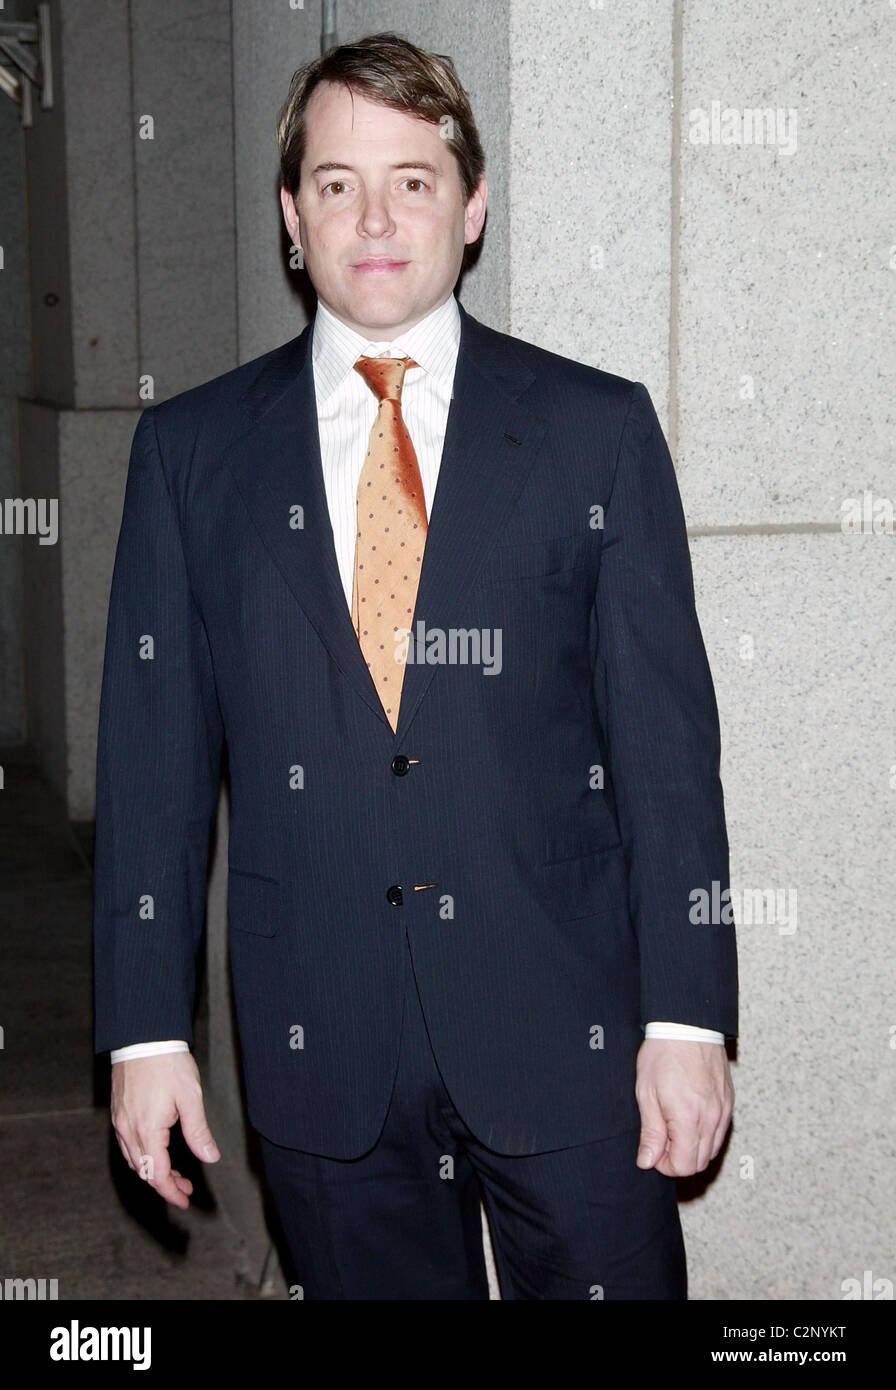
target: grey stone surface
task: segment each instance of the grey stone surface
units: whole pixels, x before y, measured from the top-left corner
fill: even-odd
[[[0,273],[0,322],[4,326],[0,338],[0,396],[25,396],[30,388],[30,331],[28,319],[28,269],[27,220],[25,202],[24,134],[21,126],[20,109],[5,97],[0,105],[0,241],[2,252],[2,269]]]
[[[689,1254],[692,1299],[842,1299],[841,1281],[872,1269],[876,1277],[894,1278],[893,1174],[895,1170],[892,934],[896,871],[891,850],[896,830],[896,755],[893,738],[892,663],[896,645],[896,586],[893,536],[801,535],[705,537],[692,544],[699,610],[719,703],[723,746],[722,772],[730,841],[732,888],[745,896],[737,919],[741,988],[741,1030],[733,1073],[736,1096],[734,1128],[721,1172],[702,1197],[681,1206]],[[747,923],[746,891],[780,892],[783,911]]]
[[[226,1145],[219,1164],[203,1166],[185,1150],[176,1128],[171,1140],[177,1166],[195,1183],[189,1210],[170,1208],[127,1167],[109,1125],[109,1057],[94,1058],[91,974],[91,877],[89,864],[69,826],[64,806],[26,757],[5,747],[0,753],[6,784],[0,800],[0,855],[4,868],[0,891],[0,925],[6,950],[0,989],[0,1020],[4,1029],[0,1083],[0,1163],[4,1215],[0,1228],[0,1269],[5,1277],[57,1279],[59,1301],[93,1299],[238,1300],[259,1298],[261,1266],[244,1236],[233,1148]],[[271,1283],[267,1297],[286,1299],[283,1281]],[[206,1021],[200,1018],[196,1037],[203,1062]]]
[[[34,536],[21,537],[24,580],[26,687],[29,738],[41,753],[44,769],[53,786],[65,796],[73,820],[88,820],[94,815],[96,740],[108,597],[121,514],[130,447],[139,411],[60,411],[21,402],[22,496],[58,500],[59,534],[57,544],[42,546]]]
[[[660,416],[666,422],[672,261],[669,215],[672,186],[674,52],[671,3],[598,4],[533,6],[526,0],[511,0],[509,147],[511,328],[516,335],[578,360],[646,383]]]
[[[136,206],[134,194],[133,116],[128,8],[113,0],[68,0],[60,8],[61,76],[64,90],[65,186],[60,192],[67,200],[71,286],[73,380],[72,403],[78,408],[127,407],[135,404],[138,361]],[[46,113],[46,120],[59,121],[58,113]]]
[[[689,136],[682,141],[680,307],[676,376],[681,425],[679,458],[690,487],[693,521],[705,524],[837,522],[841,501],[866,487],[894,499],[893,439],[896,338],[892,329],[896,187],[892,172],[894,121],[890,86],[896,48],[893,7],[856,1],[827,8],[801,1],[784,7],[765,0],[726,8],[724,24],[711,0],[685,6],[683,121],[689,132],[693,111],[767,109],[783,112],[780,143],[693,144]],[[789,129],[796,129],[795,153],[787,153]]]
[[[265,5],[262,0],[233,6],[233,99],[239,353],[240,362],[249,360],[298,335],[313,311],[314,298],[304,270],[289,268],[289,244],[279,203],[279,158],[276,131],[278,113],[295,69],[319,53],[320,0],[309,0],[303,8]]]
[[[243,1241],[220,1202],[214,1169],[188,1169],[195,1192],[189,1210],[170,1208],[126,1166],[111,1132],[106,1110],[96,1108],[0,1118],[0,1160],[4,1168],[4,1221],[0,1249],[3,1270],[14,1270],[18,1277],[58,1279],[58,1301],[83,1300],[253,1301],[261,1296],[245,1263]],[[286,1299],[285,1286],[279,1285],[268,1297]]]
[[[24,675],[22,594],[22,538],[4,532],[0,536],[0,742],[13,743],[22,741],[25,736]],[[18,402],[13,398],[0,396],[0,501],[18,496]]]
[[[27,717],[27,736],[39,754],[42,769],[49,783],[64,799],[67,795],[67,762],[64,645],[64,598],[62,590],[61,543],[64,509],[59,507],[60,538],[55,545],[41,545],[36,536],[21,537],[22,552],[25,694]],[[58,413],[53,408],[28,401],[19,402],[20,475],[21,497],[59,501]]]
[[[73,820],[88,820],[95,814],[95,760],[107,608],[131,444],[139,415],[139,411],[79,411],[59,412],[60,541],[64,614],[64,650],[68,807]]]
[[[24,143],[20,109],[5,97],[0,102],[0,302],[0,442],[0,500],[18,495],[18,452],[16,398],[29,394],[31,379],[27,227]],[[23,693],[21,545],[17,538],[0,534],[0,740],[7,742],[22,740],[25,731]]]
[[[90,933],[90,875],[86,861],[66,821],[64,802],[20,750],[4,747],[1,754],[5,785],[0,801],[0,910],[4,947],[4,966],[0,983],[0,1023],[4,1029],[0,1071],[0,1118],[81,1110],[93,1103],[92,1007]],[[4,1180],[4,1222],[10,1208]]]
[[[38,100],[33,103],[34,124],[25,134],[32,357],[33,375],[31,393],[36,401],[74,406],[74,369],[71,249],[69,231],[69,161],[72,155],[65,141],[66,92],[70,82],[77,87],[78,67],[65,69],[61,0],[50,0],[52,62],[55,76],[53,109],[44,111]],[[25,0],[20,7],[20,18],[35,19],[37,0]]]
[[[237,366],[236,299],[236,252],[234,233],[233,109],[230,6],[185,5],[176,0],[153,0],[152,4],[130,6],[131,25],[140,352],[140,372],[153,378],[154,399],[161,400]]]

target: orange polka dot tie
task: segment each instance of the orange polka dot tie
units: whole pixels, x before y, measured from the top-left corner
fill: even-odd
[[[426,507],[418,460],[401,413],[400,397],[406,369],[419,365],[410,358],[376,358],[361,356],[353,365],[380,401],[359,480],[357,496],[357,530],[352,598],[352,621],[387,718],[394,731],[397,725],[407,648],[406,632],[411,629],[427,531]]]

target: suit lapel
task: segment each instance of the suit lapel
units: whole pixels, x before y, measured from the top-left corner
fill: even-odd
[[[537,455],[546,424],[517,399],[534,377],[500,335],[495,334],[461,308],[461,336],[453,389],[435,495],[433,500],[413,622],[423,621],[426,628],[475,627],[477,614],[463,607],[468,592],[513,507]],[[404,737],[438,668],[416,661],[406,666],[397,733],[399,743]]]
[[[328,652],[345,677],[392,733],[354,632],[338,568],[321,461],[311,346],[312,323],[271,360],[248,392],[242,403],[250,418],[249,428],[228,448],[226,460],[247,509],[265,545]],[[302,508],[302,527],[290,525],[297,505]]]
[[[355,635],[338,568],[322,470],[311,350],[312,324],[275,354],[242,399],[248,427],[227,449],[226,462],[258,532],[317,634],[344,676],[392,734]],[[461,324],[459,351],[436,492],[433,500],[414,617],[430,629],[474,625],[475,614],[464,616],[463,601],[523,486],[538,451],[546,423],[516,399],[534,377],[500,335],[494,334],[460,306]],[[402,741],[438,668],[416,662],[406,666],[396,741]],[[290,525],[296,505],[303,508],[303,525],[299,530]]]

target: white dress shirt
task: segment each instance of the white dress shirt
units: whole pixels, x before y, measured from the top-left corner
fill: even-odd
[[[387,342],[373,342],[349,327],[318,301],[313,327],[312,356],[323,474],[338,564],[347,603],[351,608],[356,532],[356,492],[366,447],[378,408],[377,397],[352,365],[361,356],[410,356],[418,365],[406,371],[401,396],[401,409],[419,464],[428,517],[431,513],[447,423],[460,338],[460,316],[454,294],[409,329]],[[674,1022],[649,1022],[645,1029],[645,1038],[667,1038],[724,1044],[723,1033]],[[110,1052],[112,1062],[190,1049],[183,1039],[133,1044]]]

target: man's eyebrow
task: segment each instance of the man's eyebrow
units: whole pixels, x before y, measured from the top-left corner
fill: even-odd
[[[430,163],[425,161],[407,161],[393,164],[389,167],[394,170],[409,169],[417,169],[424,170],[436,177],[440,177],[440,170]],[[318,164],[311,172],[312,176],[321,172],[334,171],[341,171],[356,172],[353,167],[346,164],[329,161]]]

